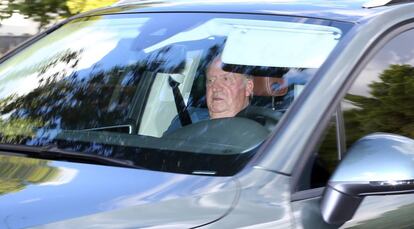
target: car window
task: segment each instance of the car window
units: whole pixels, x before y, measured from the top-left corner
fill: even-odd
[[[305,168],[298,183],[297,190],[303,190],[325,186],[330,176],[343,156],[340,152],[346,153],[346,149],[350,147],[355,141],[366,135],[377,132],[381,132],[392,133],[409,137],[414,139],[414,113],[412,108],[414,107],[414,68],[414,47],[411,41],[414,37],[414,30],[409,30],[397,36],[384,46],[368,63],[357,77],[355,81],[342,101],[340,109],[336,112],[341,112],[338,119],[336,113],[332,118],[322,137],[320,142]],[[344,130],[338,128],[338,122],[343,122],[344,126]],[[344,135],[338,134],[340,131],[344,131]],[[339,141],[343,141],[343,143],[338,144]],[[342,148],[339,147],[343,144]]]
[[[357,140],[365,135],[376,132],[382,132],[393,133],[413,138],[414,136],[414,76],[414,46],[412,42],[414,38],[414,30],[409,30],[399,35],[393,39],[383,47],[365,67],[359,75],[346,95],[342,103],[342,107],[344,119],[346,136],[346,144],[348,148]]]
[[[1,63],[0,68],[0,143],[40,147],[52,145],[63,150],[124,160],[142,168],[172,172],[211,175],[232,175],[241,169],[253,155],[259,146],[268,138],[269,134],[348,29],[348,24],[314,19],[258,15],[170,13],[154,14],[143,14],[107,15],[74,19]],[[212,119],[206,96],[207,69],[217,58],[221,61],[220,70],[230,76],[241,76],[254,86],[249,93],[249,105],[236,113],[235,117]],[[214,98],[219,104],[229,98],[219,93]]]
[[[339,136],[338,135],[338,121],[337,114],[334,114],[330,120],[321,137],[320,140],[314,150],[306,161],[301,172],[297,183],[294,191],[302,191],[315,188],[324,187],[326,183],[341,159],[340,151],[338,147]]]

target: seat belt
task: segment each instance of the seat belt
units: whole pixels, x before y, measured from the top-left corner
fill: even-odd
[[[191,124],[192,124],[192,121],[187,109],[186,108],[186,104],[185,106],[184,100],[180,91],[179,88],[180,83],[175,80],[170,76],[169,77],[168,82],[173,92],[175,103],[179,118],[181,125],[184,126]]]

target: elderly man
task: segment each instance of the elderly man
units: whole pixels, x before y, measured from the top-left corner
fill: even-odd
[[[207,70],[206,89],[207,104],[209,111],[210,118],[213,119],[229,117],[233,117],[248,106],[251,95],[252,97],[254,84],[250,76],[237,73],[227,72],[221,69],[222,62],[219,57],[216,57],[209,66]]]
[[[206,97],[208,110],[208,114],[203,112],[197,112],[191,111],[190,115],[193,123],[210,118],[210,119],[214,119],[239,116],[237,117],[246,117],[263,124],[264,122],[261,117],[248,117],[249,111],[248,107],[250,99],[253,95],[253,90],[254,84],[251,76],[249,76],[237,73],[222,71],[222,64],[220,57],[216,57],[208,66],[206,70]],[[172,131],[181,127],[178,117],[176,117],[168,129],[165,134],[171,133]]]

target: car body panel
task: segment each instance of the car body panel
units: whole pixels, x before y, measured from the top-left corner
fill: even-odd
[[[255,156],[243,170],[234,176],[226,177],[199,176],[66,162],[49,161],[10,156],[0,156],[5,168],[13,168],[6,173],[0,173],[0,181],[19,185],[0,195],[0,228],[19,228],[33,226],[39,228],[136,228],[140,227],[163,228],[188,228],[192,227],[219,228],[235,228],[239,227],[256,228],[338,228],[324,222],[320,212],[320,201],[324,189],[296,192],[295,187],[298,177],[303,173],[303,165],[309,158],[324,128],[361,66],[376,48],[382,46],[380,40],[385,37],[390,29],[414,17],[414,4],[397,5],[367,9],[361,7],[361,2],[339,1],[334,3],[318,2],[311,6],[302,2],[256,3],[242,2],[236,6],[229,1],[222,3],[193,3],[183,4],[179,2],[151,3],[132,5],[122,5],[76,16],[81,17],[108,14],[163,12],[224,12],[258,14],[292,15],[351,22],[355,25],[334,50],[328,59],[279,123],[272,136],[264,143]],[[354,218],[341,227],[348,228],[363,226],[377,228],[412,227],[414,223],[410,216],[414,205],[413,194],[391,196],[369,197],[364,200]],[[21,167],[25,169],[17,173],[11,170]],[[37,172],[41,178],[30,177]]]
[[[175,205],[171,204],[158,203],[105,212],[40,226],[34,228],[74,228],[78,227],[83,228],[85,224],[93,228],[148,228],[189,228],[193,227],[190,220],[179,220],[182,218],[192,218],[194,223],[200,223],[201,228],[236,228],[251,225],[255,227],[259,225],[270,226],[273,228],[289,228],[293,227],[291,215],[289,189],[288,181],[289,177],[256,168],[245,174],[240,174],[235,180],[240,191],[237,195],[237,200],[231,210],[231,214],[227,214],[217,220],[203,224],[199,221],[195,220],[199,216],[196,211],[186,211],[181,208],[187,206],[183,201],[185,198],[180,199]],[[164,218],[164,210],[166,214],[171,214],[171,210],[177,213],[169,218]],[[145,218],[145,214],[151,215],[152,214],[160,216],[155,221],[153,217]],[[217,201],[229,202],[229,199],[221,199],[217,196]],[[176,223],[167,224],[162,222],[169,219]],[[211,204],[224,204],[221,202],[214,203],[210,201],[211,206],[216,207]],[[200,199],[200,203],[208,199],[208,197],[204,200]],[[222,198],[228,198],[228,196],[223,195]]]
[[[414,194],[406,194],[404,195],[376,196],[372,196],[365,198],[352,219],[339,227],[341,228],[412,228],[414,225],[414,220],[411,216],[414,206]],[[334,225],[325,223],[322,217],[320,209],[320,198],[305,199],[307,200],[296,201],[292,203],[293,214],[296,218],[295,222],[298,228],[319,228],[321,229],[338,228],[338,225]]]
[[[237,187],[232,178],[226,177],[193,176],[161,172],[66,162],[51,161],[11,156],[0,156],[1,171],[0,177],[3,191],[0,197],[0,228],[24,228],[47,224],[58,221],[65,225],[65,220],[93,215],[85,220],[92,226],[107,225],[118,225],[118,227],[147,227],[158,225],[180,228],[192,227],[214,221],[226,214],[232,206],[237,196]],[[96,219],[96,224],[92,223]]]
[[[206,226],[206,228],[279,228],[294,228],[295,224],[291,214],[292,210],[290,204],[291,199],[290,192],[290,184],[291,178],[283,174],[276,173],[257,167],[255,167],[250,170],[241,173],[236,176],[241,189],[238,201],[230,213],[218,221]]]

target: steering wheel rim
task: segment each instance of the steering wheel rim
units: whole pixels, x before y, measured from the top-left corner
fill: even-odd
[[[237,116],[246,118],[254,120],[258,122],[262,125],[270,132],[272,131],[283,115],[284,114],[280,111],[276,111],[268,108],[255,106],[249,106]]]

